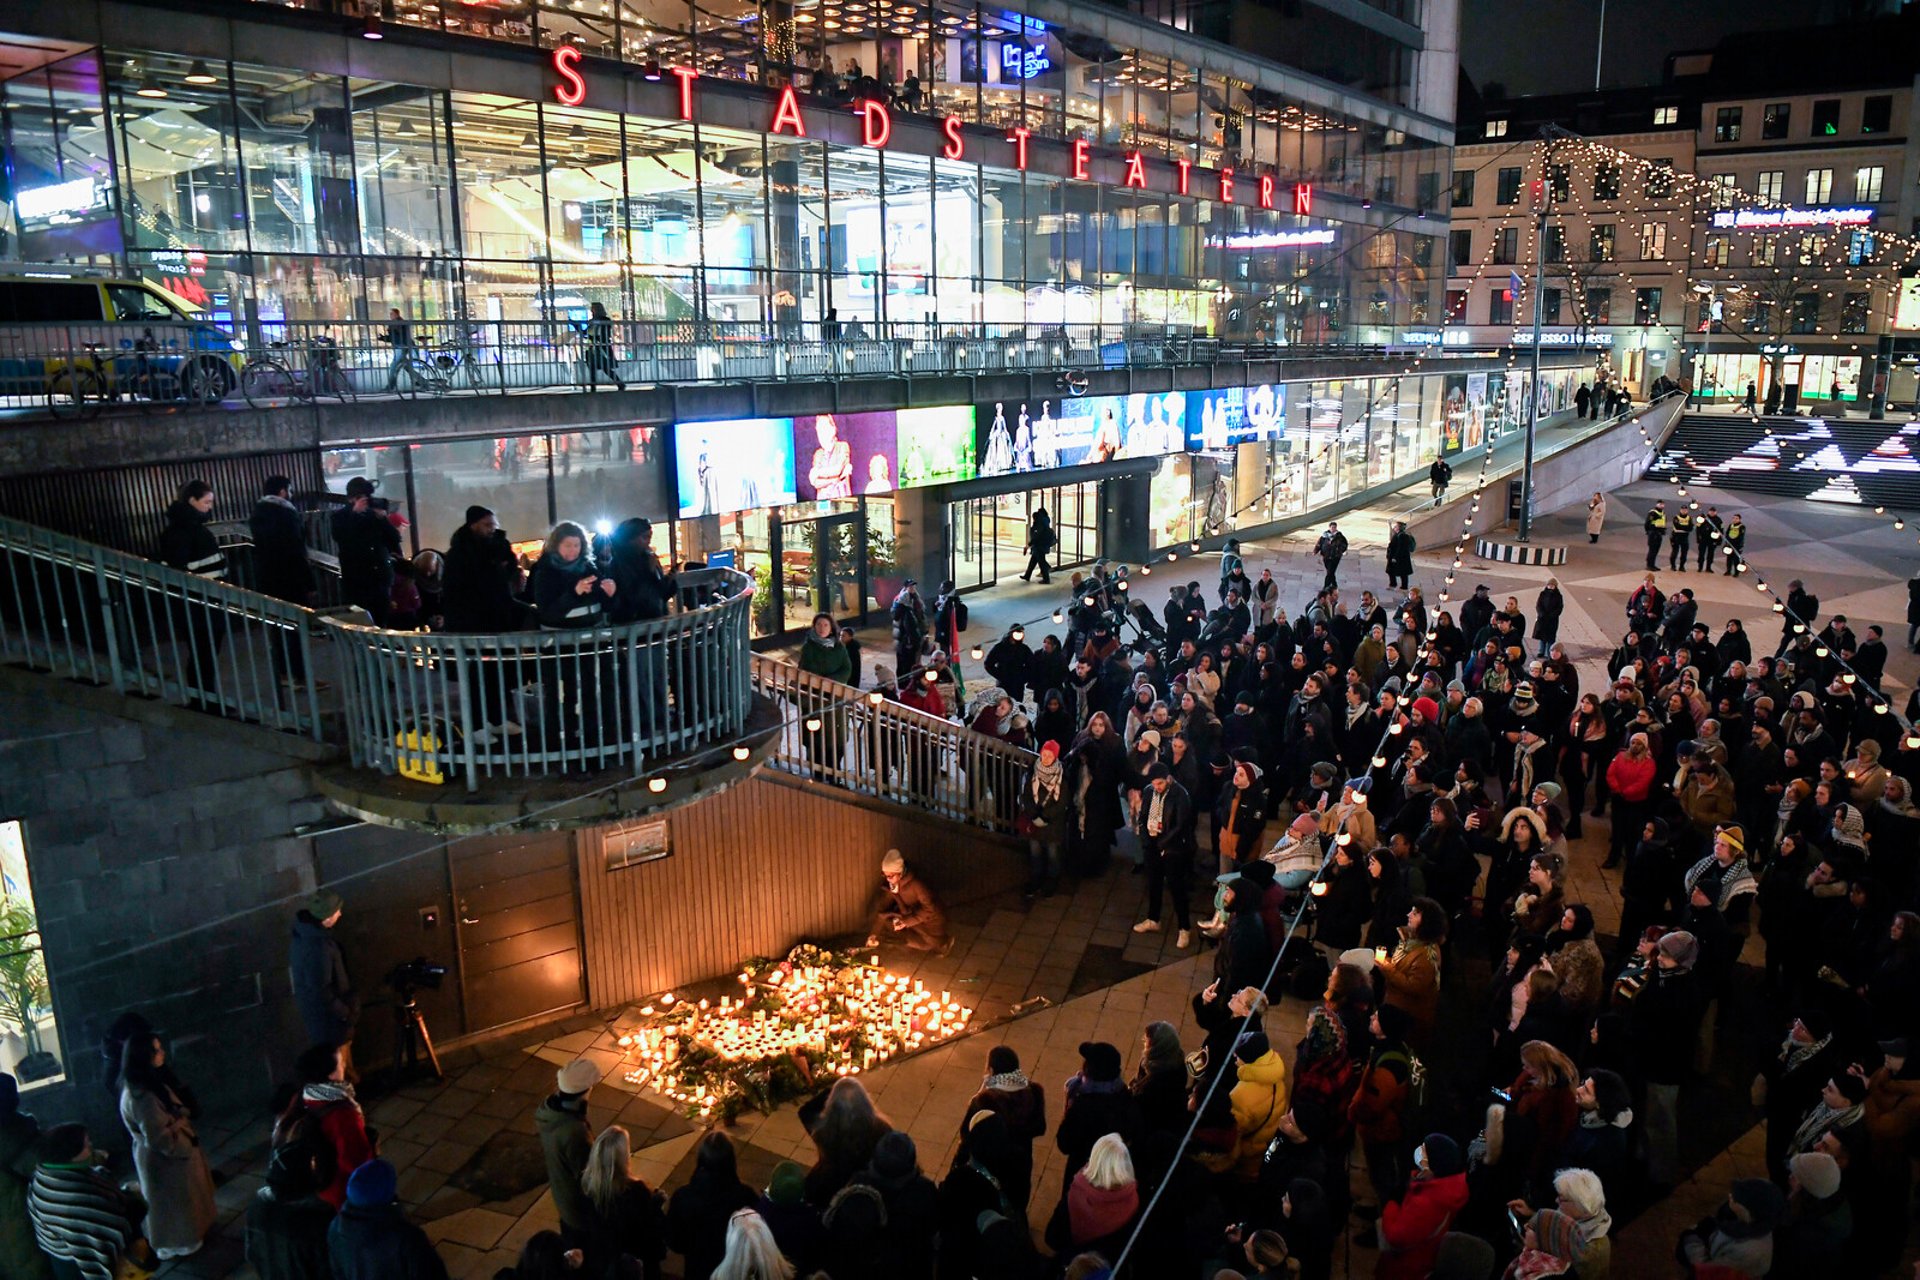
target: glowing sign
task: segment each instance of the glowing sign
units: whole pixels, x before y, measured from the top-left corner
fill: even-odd
[[[568,106],[578,106],[584,101],[586,94],[586,84],[578,68],[582,55],[580,49],[573,45],[561,45],[555,49],[552,55],[552,64],[559,81],[555,88],[555,95],[558,102]]]
[[[1876,210],[1865,207],[1827,208],[1802,208],[1789,207],[1777,209],[1749,209],[1716,211],[1711,216],[1711,225],[1716,228],[1749,229],[1767,229],[1869,225],[1875,220]]]
[[[1575,332],[1547,330],[1540,335],[1541,347],[1554,346],[1575,347],[1579,346],[1610,347],[1614,345],[1614,333],[1607,331],[1592,331],[1583,336]],[[1532,345],[1533,337],[1530,330],[1516,330],[1512,337],[1512,346]]]
[[[84,215],[105,209],[108,204],[106,182],[92,177],[87,177],[56,184],[20,190],[14,200],[17,215],[23,220],[38,220],[57,225],[77,221]]]
[[[1268,232],[1236,233],[1214,239],[1215,246],[1236,250],[1248,250],[1294,248],[1332,244],[1336,238],[1336,229],[1328,227]]]
[[[1029,46],[1021,42],[1008,41],[1000,46],[1001,67],[1003,80],[1030,80],[1053,71],[1053,65],[1049,54],[1044,46]]]

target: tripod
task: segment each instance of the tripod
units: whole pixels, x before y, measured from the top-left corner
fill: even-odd
[[[394,1040],[395,1046],[394,1069],[396,1082],[405,1081],[420,1065],[423,1051],[425,1063],[435,1081],[445,1078],[423,1014],[411,988],[402,988],[396,992],[394,1008]]]

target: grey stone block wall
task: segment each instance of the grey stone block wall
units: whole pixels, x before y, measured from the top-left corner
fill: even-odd
[[[287,998],[286,943],[294,900],[315,887],[312,842],[291,833],[322,814],[299,758],[249,744],[249,737],[188,712],[129,702],[126,717],[68,699],[44,677],[24,677],[43,691],[14,682],[0,693],[0,818],[22,821],[69,1084],[29,1096],[41,1121],[82,1118],[117,1146],[124,1138],[102,1081],[99,1045],[105,1028],[124,1010],[138,1009],[170,1038],[178,1068],[216,1114],[257,1114],[301,1047],[300,1033]]]

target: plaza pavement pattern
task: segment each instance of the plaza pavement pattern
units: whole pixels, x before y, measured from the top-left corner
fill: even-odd
[[[1058,897],[1027,904],[1013,894],[953,911],[957,948],[945,959],[889,953],[888,964],[936,985],[973,993],[977,1031],[863,1076],[881,1110],[916,1139],[923,1169],[938,1181],[949,1165],[964,1104],[978,1087],[987,1048],[1001,1042],[1016,1048],[1027,1072],[1047,1087],[1050,1123],[1058,1120],[1063,1081],[1078,1068],[1077,1045],[1094,1038],[1120,1045],[1130,1071],[1145,1023],[1164,1019],[1197,1044],[1188,999],[1211,979],[1211,952],[1175,950],[1171,934],[1133,935],[1144,882],[1117,864],[1100,878],[1073,883]],[[686,1178],[699,1130],[617,1076],[619,1011],[581,1016],[527,1039],[493,1043],[451,1055],[446,1082],[413,1084],[368,1104],[386,1156],[401,1168],[400,1195],[442,1250],[454,1280],[492,1277],[534,1232],[556,1225],[531,1121],[557,1066],[583,1053],[611,1072],[593,1096],[592,1123],[624,1123],[633,1134],[636,1174],[669,1191]],[[1902,708],[1920,664],[1904,647],[1905,577],[1920,570],[1920,546],[1869,511],[1699,490],[1699,498],[1746,517],[1749,558],[1774,586],[1802,576],[1830,612],[1887,626],[1893,652],[1885,691]],[[1644,573],[1640,514],[1672,485],[1639,484],[1610,495],[1610,524],[1597,547],[1585,540],[1584,506],[1542,517],[1538,536],[1568,542],[1570,562],[1554,572],[1568,598],[1560,634],[1580,668],[1583,690],[1605,686],[1603,662],[1622,626],[1624,599]],[[1735,1119],[1724,1147],[1688,1153],[1691,1178],[1616,1230],[1615,1265],[1637,1275],[1669,1275],[1675,1235],[1722,1202],[1733,1179],[1762,1174],[1761,1130]],[[222,1225],[199,1255],[168,1265],[170,1277],[246,1276],[237,1217],[263,1182],[267,1120],[236,1130],[209,1130],[205,1140],[221,1175]],[[1748,622],[1757,652],[1770,652],[1779,631],[1751,580],[1661,569],[1662,589],[1692,586],[1713,632],[1731,615]],[[812,1160],[810,1143],[791,1105],[768,1116],[748,1113],[733,1126],[744,1179],[761,1187],[779,1159]],[[987,643],[1016,620],[1043,634],[1065,583],[1046,588],[1015,583],[972,597],[969,641]],[[1619,922],[1618,873],[1601,871],[1607,824],[1590,819],[1570,861],[1568,900],[1589,904],[1604,935]],[[1290,613],[1310,598],[1321,577],[1309,531],[1246,550],[1249,573],[1272,567]],[[1351,599],[1365,586],[1387,599],[1381,556],[1386,515],[1359,511],[1341,520],[1354,544],[1341,575]],[[1515,593],[1528,614],[1547,569],[1479,563],[1468,555],[1453,589],[1454,605],[1485,581],[1497,599]],[[1136,581],[1137,595],[1158,607],[1167,583],[1197,579],[1212,592],[1218,558],[1210,553]],[[1049,1137],[1037,1144],[1032,1217],[1042,1224],[1060,1191],[1060,1158]],[[1291,1060],[1306,1008],[1289,997],[1268,1016],[1268,1034]],[[1450,546],[1420,549],[1414,580],[1435,605],[1451,558]],[[1334,1274],[1358,1280],[1372,1276],[1374,1253],[1341,1245]],[[1722,1017],[1722,1043],[1749,1034],[1752,1009],[1742,1005]],[[887,662],[885,628],[867,632],[869,661]],[[1744,1089],[1720,1093],[1720,1107],[1745,1109]],[[1705,1104],[1709,1081],[1681,1111]],[[1405,511],[1411,488],[1385,510]]]

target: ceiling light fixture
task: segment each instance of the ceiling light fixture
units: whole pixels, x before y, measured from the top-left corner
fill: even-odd
[[[211,73],[205,62],[201,60],[194,60],[183,79],[185,83],[195,85],[212,85],[218,83],[218,77]]]

